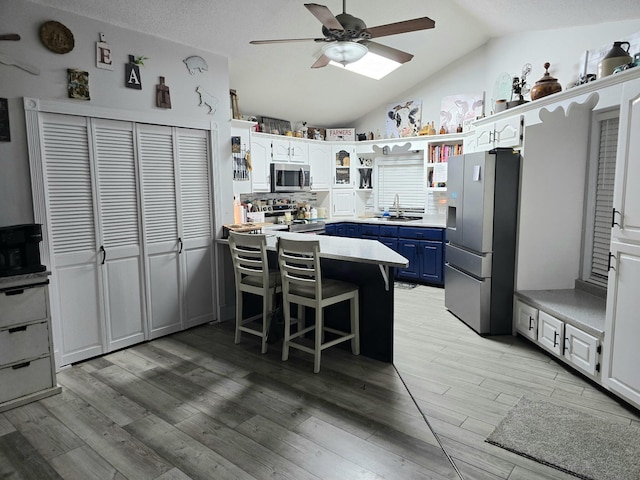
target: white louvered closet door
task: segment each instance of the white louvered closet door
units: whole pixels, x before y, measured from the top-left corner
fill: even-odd
[[[94,154],[97,178],[97,190],[100,255],[101,268],[104,286],[106,329],[107,342],[109,351],[132,345],[145,340],[145,308],[144,282],[136,166],[136,154],[133,123],[93,118],[92,123]]]
[[[211,160],[208,136],[206,131],[177,128],[175,134],[178,155],[180,200],[179,205],[179,232],[182,243],[181,263],[182,267],[182,278],[184,289],[184,316],[185,328],[215,320],[215,303],[213,273],[213,246],[211,172]]]
[[[50,243],[52,276],[51,293],[51,302],[54,333],[61,332],[53,338],[62,366],[105,353],[104,323],[102,289],[96,230],[96,218],[91,156],[92,147],[89,132],[89,119],[75,116],[41,113],[40,118],[40,144],[44,168],[47,209],[47,230]]]
[[[178,235],[177,190],[175,170],[176,149],[171,127],[148,125],[137,125],[137,137],[139,161],[141,172],[143,229],[146,252],[148,307],[147,311],[150,325],[150,338],[155,338],[183,329],[181,295],[179,251],[182,243]]]

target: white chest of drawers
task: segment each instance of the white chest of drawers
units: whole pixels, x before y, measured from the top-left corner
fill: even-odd
[[[43,273],[0,278],[0,412],[58,393],[62,390],[57,386],[53,356],[48,289],[48,273]]]

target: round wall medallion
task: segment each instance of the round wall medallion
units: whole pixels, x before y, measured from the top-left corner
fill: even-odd
[[[43,24],[40,29],[40,37],[41,41],[46,48],[55,53],[64,54],[73,50],[75,42],[72,32],[64,25],[56,21],[48,21]]]

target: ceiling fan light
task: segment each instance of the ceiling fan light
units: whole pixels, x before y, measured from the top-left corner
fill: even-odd
[[[367,54],[368,50],[366,46],[360,43],[349,41],[341,41],[337,42],[329,43],[323,46],[322,50],[323,54],[331,60],[346,65],[358,61]]]

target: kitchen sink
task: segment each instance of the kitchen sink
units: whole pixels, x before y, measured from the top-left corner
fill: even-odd
[[[377,217],[377,219],[382,221],[399,222],[404,222],[417,221],[422,220],[422,217],[399,216],[398,216],[391,216],[387,217]]]

